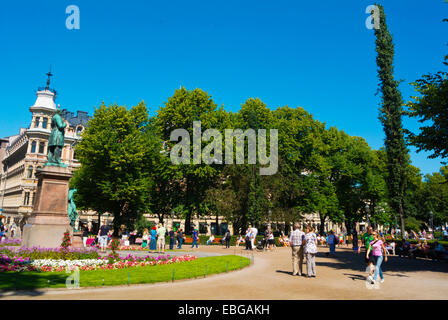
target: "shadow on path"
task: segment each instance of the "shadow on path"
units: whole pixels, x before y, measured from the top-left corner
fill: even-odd
[[[433,261],[425,259],[412,259],[395,256],[388,256],[388,261],[382,263],[382,269],[385,274],[389,276],[408,277],[402,273],[423,271],[430,272],[448,272],[448,263],[439,261]],[[351,270],[361,272],[364,280],[365,278],[365,271],[367,266],[365,262],[365,250],[358,254],[348,249],[340,249],[335,255],[327,256],[326,252],[320,252],[317,254],[318,260],[316,263],[317,269],[320,266],[326,266],[330,268],[337,269]],[[351,277],[360,278],[361,275],[346,273],[347,276]]]

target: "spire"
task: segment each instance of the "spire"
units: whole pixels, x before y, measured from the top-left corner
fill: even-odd
[[[46,85],[47,83],[47,85],[45,89],[48,90],[49,90],[50,82],[50,77],[54,75],[51,73],[51,64],[50,66],[50,71],[46,74],[48,77]]]

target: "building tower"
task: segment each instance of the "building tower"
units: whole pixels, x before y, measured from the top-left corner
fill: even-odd
[[[19,134],[3,139],[8,141],[7,146],[2,159],[0,159],[2,167],[0,171],[0,205],[3,213],[7,218],[7,223],[15,222],[23,226],[27,218],[32,212],[37,185],[36,170],[47,162],[48,139],[51,132],[51,120],[56,110],[56,90],[49,87],[52,75],[51,70],[47,75],[46,87],[39,87],[36,93],[37,97],[34,104],[29,109],[32,114],[31,122],[29,128],[21,128]],[[70,112],[63,110],[63,117],[67,124],[65,132],[65,145],[61,157],[62,161],[71,169],[79,167],[78,161],[74,160],[74,147],[80,139],[80,135],[88,121],[87,112],[81,112],[82,122]]]

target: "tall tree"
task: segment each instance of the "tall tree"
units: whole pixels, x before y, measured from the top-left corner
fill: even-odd
[[[190,91],[183,87],[174,91],[175,92],[158,112],[155,121],[157,127],[162,138],[171,147],[177,142],[170,142],[171,132],[176,129],[184,129],[188,131],[191,137],[193,137],[193,121],[201,121],[201,131],[212,128],[219,128],[226,123],[225,114],[221,109],[217,110],[217,106],[209,95],[201,89],[195,89]],[[182,179],[179,185],[181,189],[181,195],[180,200],[184,209],[182,212],[185,219],[185,231],[188,235],[191,230],[191,219],[194,213],[199,214],[201,205],[205,198],[207,189],[218,179],[220,170],[220,164],[207,165],[203,163],[197,164],[193,164],[193,145],[190,146],[190,164],[181,164],[176,166],[179,173],[178,179]],[[201,138],[201,143],[206,144],[204,143]]]
[[[385,134],[385,146],[387,157],[388,179],[389,199],[390,205],[394,212],[400,219],[402,232],[404,232],[405,222],[405,214],[404,210],[406,183],[407,183],[407,168],[409,160],[408,151],[406,147],[402,125],[403,107],[402,96],[398,88],[399,82],[394,79],[393,71],[394,45],[392,41],[392,37],[387,27],[384,9],[381,5],[377,5],[379,9],[379,28],[375,29],[378,75],[380,82],[379,86],[382,96],[382,104],[379,118],[383,126]]]
[[[110,212],[114,218],[114,232],[116,236],[121,224],[131,225],[143,212],[147,211],[150,200],[147,190],[151,188],[152,182],[149,171],[148,160],[154,156],[157,143],[153,136],[147,134],[148,126],[148,112],[143,102],[129,110],[123,106],[113,105],[107,106],[103,104],[97,108],[85,131],[82,135],[82,139],[76,150],[81,166],[75,173],[71,183],[78,191],[75,195],[80,208],[91,209],[101,213]]]

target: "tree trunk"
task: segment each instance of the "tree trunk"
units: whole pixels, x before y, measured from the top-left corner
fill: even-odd
[[[321,214],[319,214],[320,220],[321,224],[320,222],[320,227],[319,234],[322,235],[324,234],[325,222],[326,216],[324,216]]]
[[[186,235],[190,235],[191,233],[191,215],[192,215],[191,211],[188,211],[185,220],[185,233]]]
[[[403,209],[403,207],[404,206],[400,205],[400,209],[399,209],[401,225],[401,231],[402,239],[406,238],[404,237],[405,233],[405,219]]]

